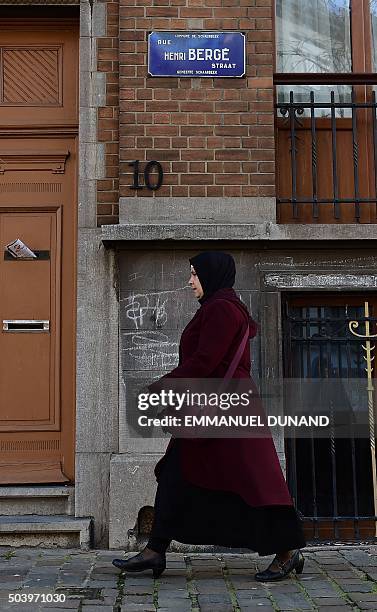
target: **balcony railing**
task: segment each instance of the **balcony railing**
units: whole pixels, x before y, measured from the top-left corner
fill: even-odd
[[[292,90],[276,104],[277,150],[278,220],[282,223],[375,223],[377,204],[377,142],[376,93],[372,88],[357,84],[345,96],[345,88],[341,91],[336,86],[331,90],[327,88],[326,97],[314,90],[304,92]]]

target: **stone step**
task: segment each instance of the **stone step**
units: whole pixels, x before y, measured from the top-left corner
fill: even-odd
[[[0,486],[0,515],[7,515],[11,516],[16,515],[74,515],[74,486],[54,485],[31,485],[23,486],[15,485],[13,486]]]
[[[20,546],[38,546],[48,548],[58,547],[90,549],[92,541],[92,519],[88,518],[80,518],[63,515],[48,516],[36,515],[4,516],[0,516],[0,545],[17,547]]]

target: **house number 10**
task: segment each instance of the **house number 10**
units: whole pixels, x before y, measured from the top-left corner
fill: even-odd
[[[161,164],[158,162],[153,160],[148,162],[145,166],[143,174],[144,174],[144,182],[147,189],[155,191],[159,189],[163,182],[163,170]],[[138,159],[128,164],[131,167],[133,167],[133,183],[130,187],[130,189],[143,189],[143,185],[140,185],[139,180],[139,175],[140,171],[139,166],[140,163]],[[155,169],[157,173],[157,182],[153,183],[151,181],[151,172]]]

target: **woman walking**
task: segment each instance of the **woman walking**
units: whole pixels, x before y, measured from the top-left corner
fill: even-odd
[[[275,554],[275,558],[266,570],[255,575],[255,579],[261,581],[281,580],[292,572],[302,573],[305,559],[299,549],[306,546],[301,525],[282,472],[271,435],[263,438],[171,438],[165,453],[155,467],[155,473],[158,484],[155,501],[153,526],[147,545],[142,552],[126,560],[114,559],[112,563],[123,571],[135,572],[151,568],[155,577],[159,576],[166,567],[166,552],[171,540],[192,544],[210,544],[229,547],[245,547],[257,552],[261,556]],[[182,334],[179,352],[179,365],[150,388],[170,378],[186,379],[215,378],[250,378],[250,348],[248,340],[256,335],[257,326],[232,288],[235,281],[235,264],[232,256],[221,252],[204,252],[190,259],[191,273],[189,284],[201,306]]]

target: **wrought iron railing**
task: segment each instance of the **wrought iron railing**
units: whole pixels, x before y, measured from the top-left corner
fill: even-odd
[[[286,438],[287,464],[287,478],[291,493],[306,525],[309,540],[374,540],[377,519],[373,502],[376,497],[376,483],[373,477],[371,449],[375,457],[374,438],[372,445],[367,438],[357,438],[351,428],[350,437],[342,438],[316,439],[312,437],[304,439]],[[294,306],[287,300],[285,304],[284,329],[285,376],[308,378],[365,378],[364,339],[353,336],[349,329],[349,323],[357,318],[362,328],[367,320],[376,329],[377,317],[364,318],[361,307],[344,305],[322,307],[308,302],[308,306]],[[340,404],[345,399],[340,396],[337,400]]]
[[[318,100],[314,91],[310,92],[308,101],[302,101],[294,91],[289,91],[289,99],[276,103],[278,123],[278,139],[284,130],[290,141],[289,148],[290,163],[280,165],[277,172],[285,174],[285,184],[290,183],[289,194],[282,195],[278,190],[277,203],[279,207],[290,204],[292,219],[298,219],[301,205],[311,205],[311,214],[314,220],[319,218],[321,207],[332,207],[332,215],[335,220],[341,219],[341,205],[354,206],[354,222],[360,222],[362,205],[373,205],[374,216],[377,208],[377,124],[376,111],[377,107],[375,90],[370,93],[369,101],[361,102],[356,99],[355,91],[352,87],[350,101],[336,101],[334,91],[330,92],[329,101]],[[350,150],[347,154],[351,161],[352,187],[345,188],[344,184],[340,185],[339,176],[339,165],[341,156],[344,152],[339,144],[339,128],[345,129],[341,122],[348,119],[350,135]],[[306,186],[304,195],[298,183],[298,165],[301,156],[305,154],[308,170],[311,174],[309,194]],[[329,135],[329,143],[326,147],[318,145],[319,122],[324,120],[319,115],[322,109],[328,109],[328,114],[326,118]],[[328,170],[329,179],[327,183],[326,194],[319,180],[319,167],[324,158],[332,160]],[[365,145],[365,138],[368,138],[368,169],[369,177],[365,177],[366,169],[360,161],[360,147]],[[298,146],[304,129],[309,136],[310,144],[305,151]],[[360,142],[360,124],[364,131],[362,144]],[[358,120],[364,112],[363,122]]]

